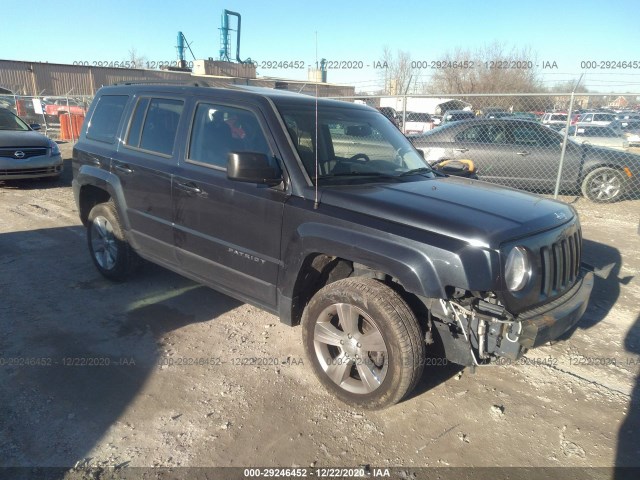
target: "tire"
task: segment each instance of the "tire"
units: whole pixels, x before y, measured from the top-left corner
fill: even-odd
[[[302,320],[302,332],[305,351],[316,375],[325,388],[347,404],[365,409],[381,409],[397,403],[413,390],[420,379],[425,361],[425,344],[418,321],[406,302],[393,290],[377,280],[365,278],[349,278],[329,284],[316,293],[305,309]],[[365,346],[370,341],[370,347]]]
[[[95,266],[103,276],[113,281],[123,281],[135,270],[139,263],[137,255],[126,240],[114,203],[110,201],[95,205],[91,210],[88,217],[87,236],[89,250]]]
[[[609,167],[600,167],[588,173],[582,184],[582,192],[585,197],[594,202],[603,203],[610,203],[618,200],[624,195],[625,180],[621,172]]]

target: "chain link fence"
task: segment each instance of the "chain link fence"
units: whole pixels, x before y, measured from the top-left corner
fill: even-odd
[[[594,94],[547,94],[432,95],[410,96],[374,96],[342,97],[341,100],[364,103],[377,108],[395,124],[414,144],[432,165],[448,161],[472,161],[480,180],[543,194],[578,194],[598,203],[640,198],[640,94],[627,94],[623,97]]]
[[[79,131],[93,97],[89,96],[28,96],[12,94],[0,94],[0,107],[8,110],[17,115],[27,123],[33,126],[36,124],[40,127],[40,131],[55,140],[76,142]]]

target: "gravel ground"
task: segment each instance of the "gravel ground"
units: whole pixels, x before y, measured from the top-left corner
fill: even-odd
[[[70,165],[60,182],[28,181],[0,185],[0,290],[3,300],[0,307],[0,466],[71,466],[79,462],[95,466],[354,466],[362,464],[385,466],[585,466],[640,465],[639,443],[634,437],[640,426],[640,308],[639,200],[597,206],[581,198],[564,197],[580,211],[585,241],[585,260],[599,266],[617,262],[608,280],[598,279],[585,317],[569,338],[531,352],[521,364],[481,367],[474,374],[454,365],[429,367],[413,397],[394,407],[376,412],[353,410],[322,390],[303,354],[300,328],[281,325],[276,317],[149,264],[127,284],[115,284],[103,279],[92,265],[70,187]],[[65,158],[70,158],[70,144],[62,145]]]

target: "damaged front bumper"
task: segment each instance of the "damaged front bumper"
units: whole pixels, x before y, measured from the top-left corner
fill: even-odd
[[[522,313],[517,316],[491,314],[483,311],[474,304],[463,306],[455,302],[442,300],[437,303],[433,303],[430,311],[434,318],[432,323],[442,341],[447,359],[454,363],[467,366],[486,364],[499,357],[516,360],[529,349],[534,348],[556,339],[576,325],[586,310],[594,282],[594,276],[592,272],[583,271],[573,287],[562,296],[555,300],[540,307]]]

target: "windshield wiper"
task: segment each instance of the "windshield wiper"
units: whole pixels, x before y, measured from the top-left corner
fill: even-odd
[[[424,173],[432,173],[435,171],[431,168],[427,167],[421,167],[413,169],[412,169],[402,173],[397,176],[407,176],[419,174]]]
[[[387,177],[391,178],[395,176],[393,175],[386,174],[379,172],[342,172],[338,173],[335,173],[318,176],[319,179],[328,178],[340,177],[351,176],[364,176],[383,177]]]

